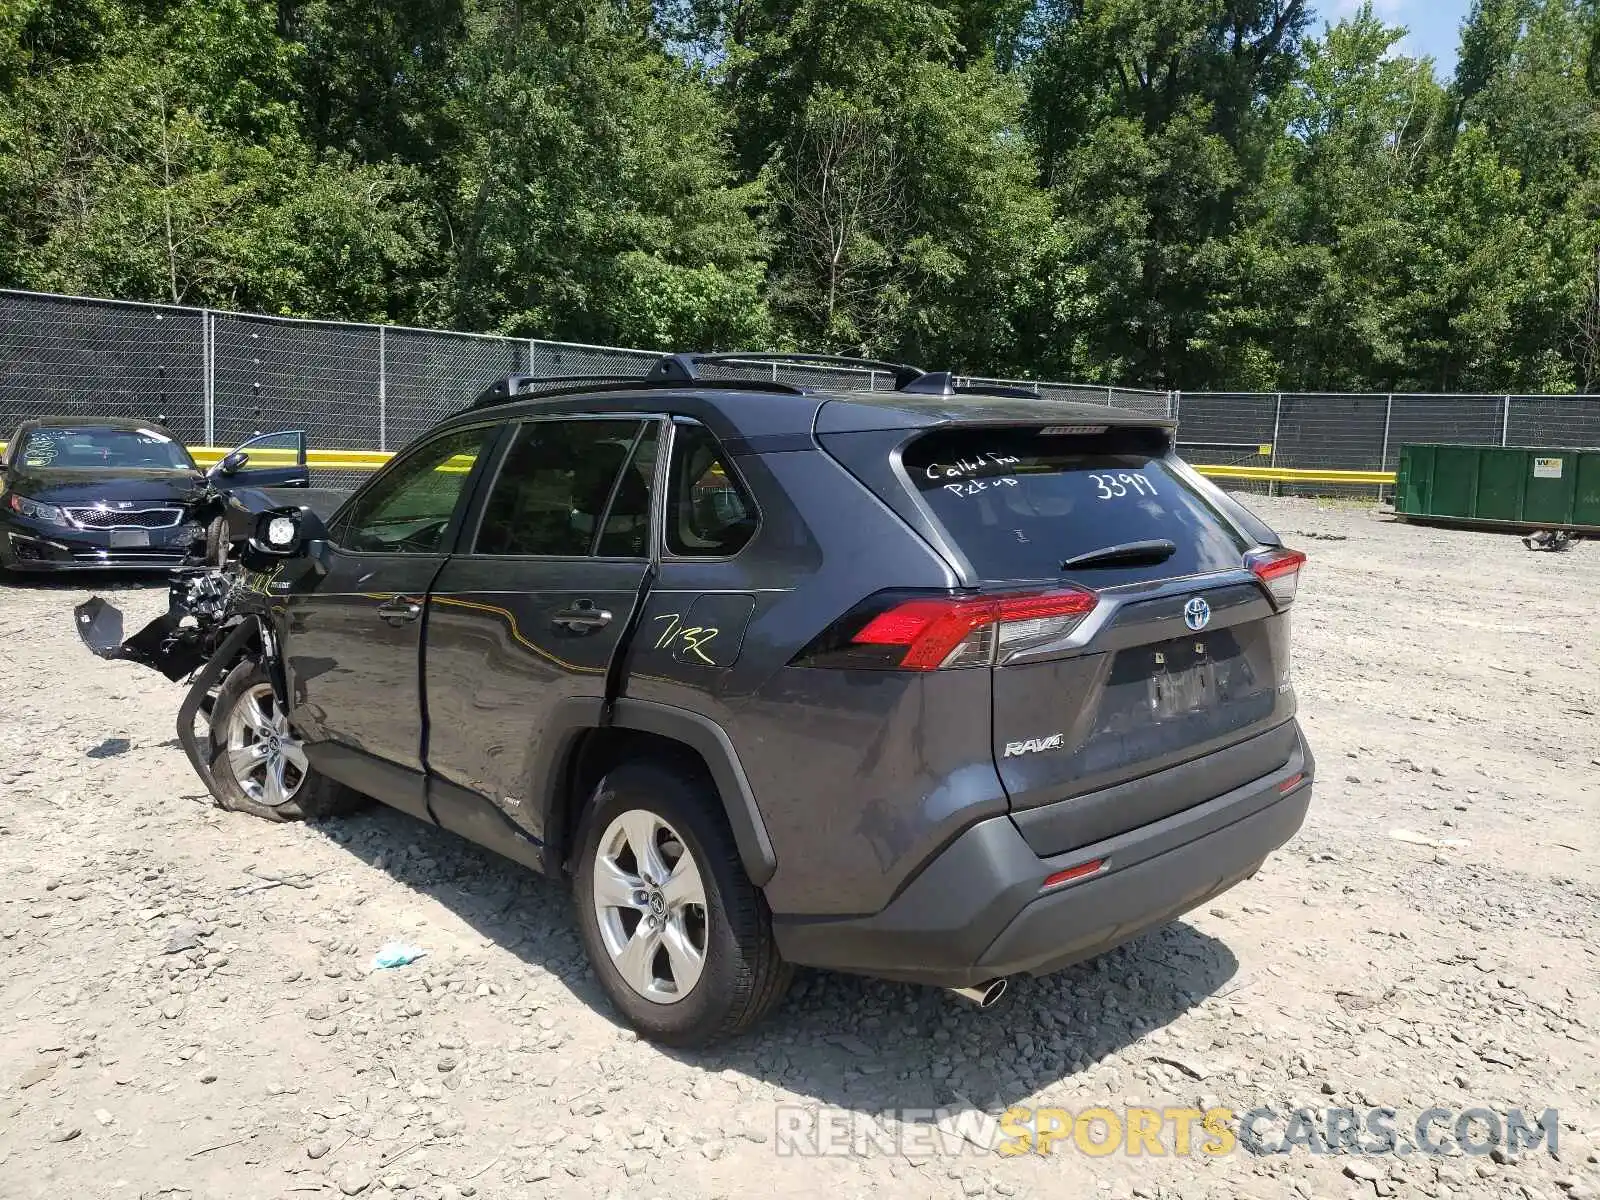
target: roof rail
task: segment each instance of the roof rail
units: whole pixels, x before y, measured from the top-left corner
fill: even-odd
[[[902,392],[945,396],[968,395],[979,395],[993,397],[1036,399],[1042,398],[1042,394],[1036,389],[998,384],[981,386],[957,383],[954,374],[945,370],[928,373],[898,389]]]
[[[519,375],[497,381],[477,397],[470,407],[474,409],[497,406],[521,400],[560,396],[583,391],[651,390],[683,386],[680,380],[634,376],[600,375],[541,376]],[[800,389],[786,384],[755,380],[702,380],[695,383],[699,388],[759,391],[791,395],[800,395]]]
[[[657,389],[691,384],[700,388],[739,389],[798,394],[802,389],[775,381],[707,378],[699,373],[700,364],[791,363],[878,371],[893,375],[896,392],[940,396],[975,394],[1037,399],[1039,391],[1001,385],[980,387],[958,384],[954,373],[947,371],[928,372],[911,365],[857,357],[785,352],[747,352],[743,353],[680,353],[661,356],[645,376],[608,374],[543,376],[527,374],[513,375],[494,383],[476,398],[471,408],[483,408],[543,395],[561,395],[583,390]]]
[[[510,376],[496,382],[482,392],[474,401],[472,407],[486,407],[507,402],[518,397],[529,385],[544,384],[555,386],[618,382],[637,377],[629,377],[612,374],[604,375],[576,375],[544,376],[523,374]]]
[[[888,373],[894,377],[896,390],[901,390],[925,374],[921,368],[911,365],[864,358],[818,354],[779,352],[742,352],[738,353],[685,353],[664,355],[651,369],[647,379],[683,382],[701,380],[697,366],[704,363],[791,363],[861,369]]]

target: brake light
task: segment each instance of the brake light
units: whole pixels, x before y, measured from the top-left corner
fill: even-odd
[[[1249,567],[1268,591],[1276,605],[1281,608],[1291,603],[1295,598],[1300,570],[1307,560],[1305,553],[1281,547],[1250,556]]]
[[[1004,654],[1066,636],[1098,605],[1098,595],[1090,590],[1073,587],[1047,591],[978,596],[934,595],[880,597],[849,615],[798,657],[801,665],[842,666],[922,671],[988,665]]]

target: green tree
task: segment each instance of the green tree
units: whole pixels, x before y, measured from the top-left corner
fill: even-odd
[[[788,345],[902,357],[969,371],[1198,388],[1563,390],[1600,383],[1600,0],[1475,0],[1453,78],[1396,51],[1402,33],[1365,8],[1313,33],[1306,0],[407,0],[14,0],[0,8],[0,282],[53,289],[656,346]]]
[[[1233,362],[1216,340],[1220,312],[1239,302],[1241,257],[1229,245],[1241,227],[1244,201],[1260,186],[1271,145],[1285,132],[1273,119],[1274,105],[1300,69],[1299,36],[1308,18],[1301,0],[1064,0],[1047,5],[1041,45],[1030,67],[1029,124],[1038,148],[1040,170],[1054,201],[1057,225],[1032,355],[1053,371],[1161,386],[1201,387],[1225,381]]]
[[[1448,102],[1429,64],[1392,53],[1404,31],[1378,20],[1369,5],[1305,44],[1302,75],[1276,102],[1272,115],[1286,133],[1273,141],[1261,185],[1246,202],[1248,222],[1238,241],[1244,292],[1252,300],[1233,325],[1217,325],[1210,341],[1237,361],[1222,375],[1252,387],[1344,390],[1388,389],[1399,386],[1410,362],[1415,331],[1406,324],[1413,307],[1411,269],[1420,248],[1411,197],[1432,180],[1442,129],[1449,123]]]
[[[293,108],[281,97],[290,87],[287,50],[253,6],[241,3],[178,5],[157,22],[109,4],[63,11],[39,5],[24,29],[14,58],[18,84],[0,102],[0,256],[6,276],[28,286],[98,294],[345,316],[382,316],[418,254],[421,226],[406,191],[414,181],[406,170],[366,168],[337,157],[319,157],[296,133]],[[72,57],[61,60],[63,29]]]
[[[760,184],[735,185],[730,175],[724,119],[710,85],[664,47],[647,13],[593,0],[570,0],[535,6],[488,0],[469,13],[464,40],[453,50],[447,116],[453,128],[440,179],[451,266],[443,303],[452,320],[466,327],[600,341],[718,345],[766,340],[766,312],[758,296],[766,243],[757,217],[764,200]]]

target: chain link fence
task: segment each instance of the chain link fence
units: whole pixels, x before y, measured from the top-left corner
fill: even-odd
[[[24,419],[55,413],[92,413],[162,420],[187,443],[228,447],[258,432],[304,427],[313,448],[394,450],[467,405],[491,383],[513,374],[642,377],[663,352],[400,327],[294,319],[192,308],[0,290],[0,439]],[[1600,447],[1600,397],[1227,393],[1174,393],[1078,384],[969,377],[959,382],[1029,388],[1048,398],[1108,405],[1179,420],[1179,451],[1196,463],[1319,470],[1393,470],[1402,442]],[[852,391],[892,391],[893,378],[885,372],[811,364],[719,363],[704,368],[710,377],[757,379]],[[1329,485],[1285,484],[1290,489],[1328,490]]]
[[[1392,394],[1245,393],[1183,393],[1176,398],[1180,452],[1193,462],[1309,470],[1393,471],[1398,465],[1400,445],[1410,443],[1583,448],[1600,447],[1600,396]],[[1321,483],[1275,483],[1276,490],[1327,492],[1341,490],[1338,484]]]

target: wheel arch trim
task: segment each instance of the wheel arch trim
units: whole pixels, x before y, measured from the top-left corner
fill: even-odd
[[[659,735],[685,744],[699,754],[710,771],[732,831],[743,867],[753,884],[761,888],[773,877],[777,866],[775,853],[748,779],[731,740],[720,725],[699,713],[651,701],[621,698],[615,702],[612,726]]]

